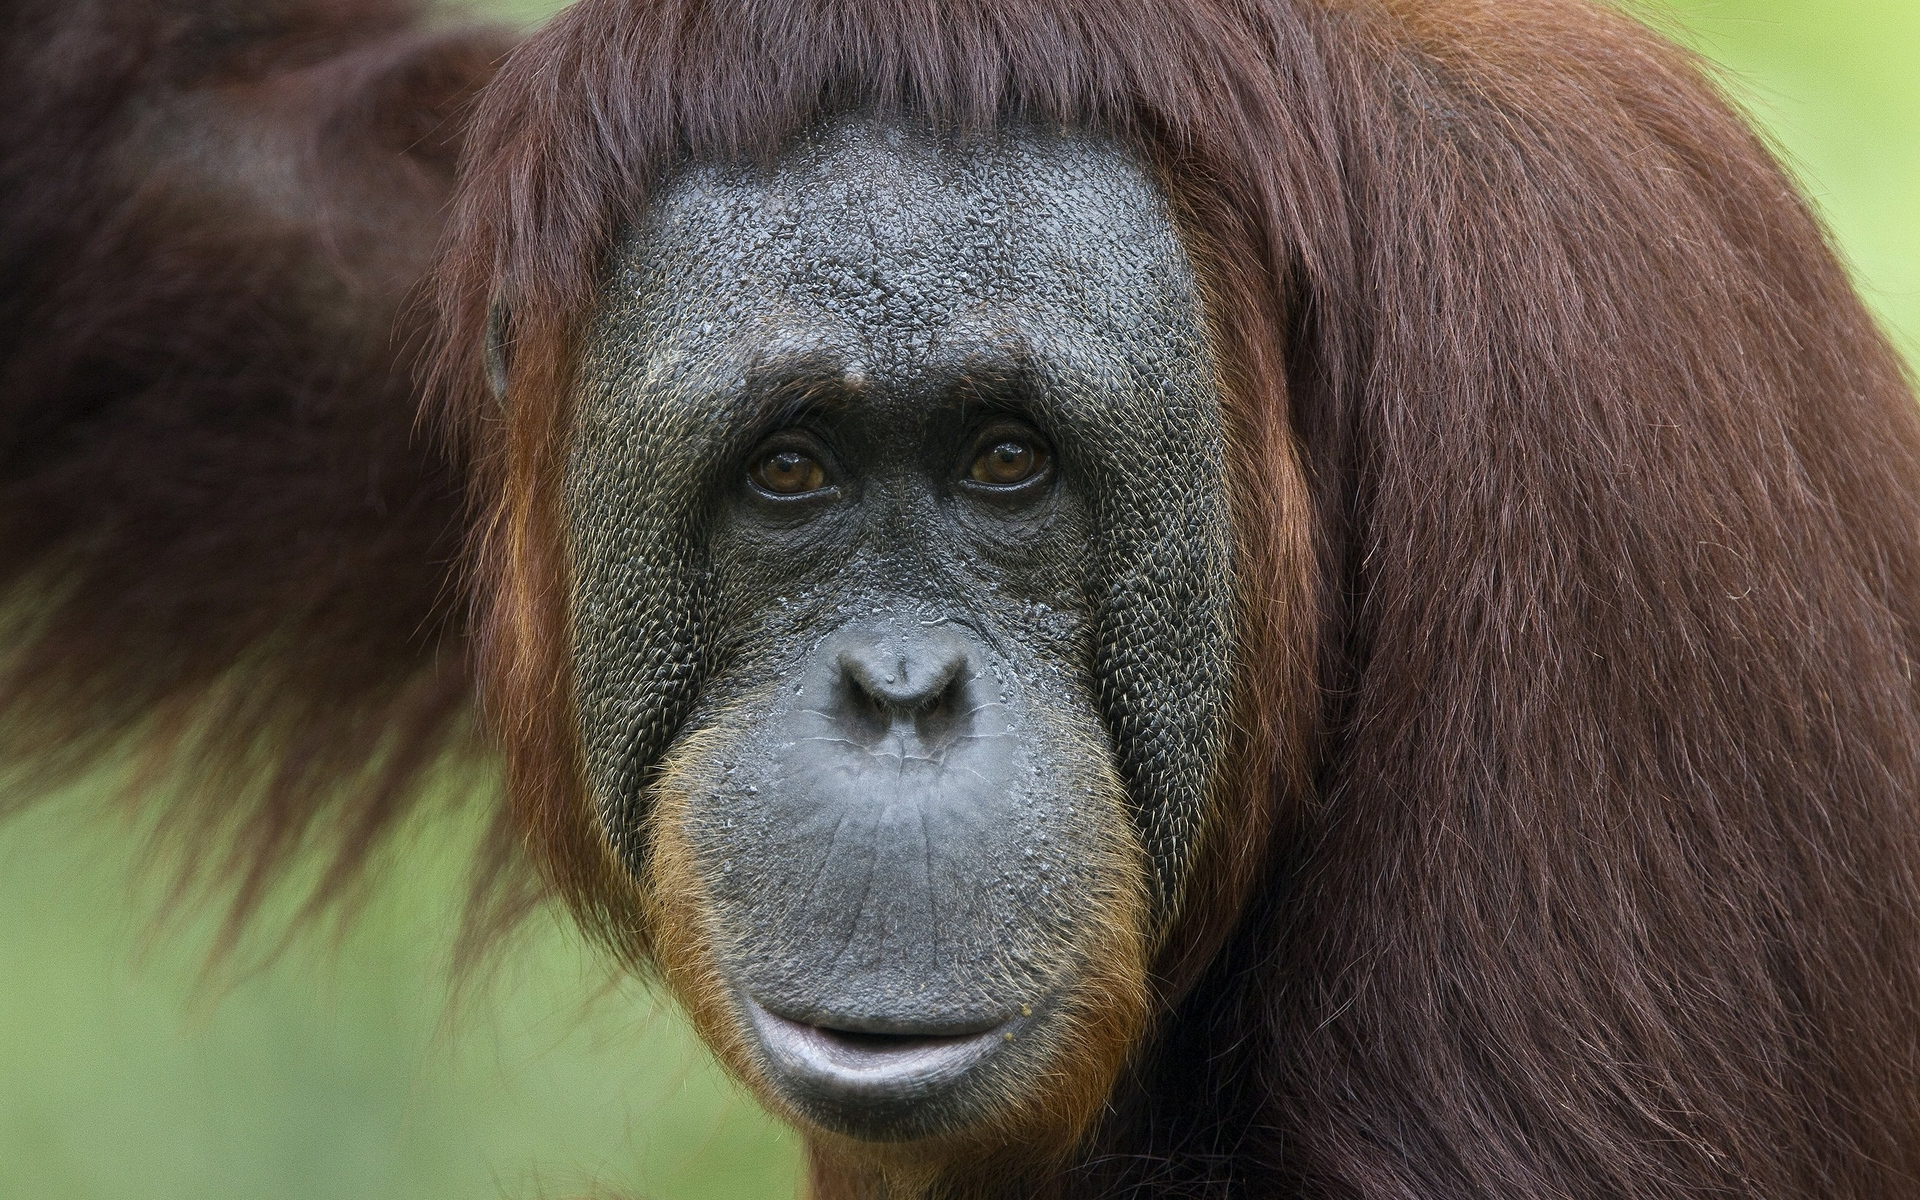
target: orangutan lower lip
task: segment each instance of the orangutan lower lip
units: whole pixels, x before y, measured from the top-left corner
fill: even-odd
[[[765,1051],[777,1069],[811,1085],[849,1099],[903,1099],[937,1089],[960,1078],[1010,1039],[1009,1022],[980,1031],[960,1033],[874,1032],[838,1029],[804,1023],[775,1015],[747,997],[746,1004]]]

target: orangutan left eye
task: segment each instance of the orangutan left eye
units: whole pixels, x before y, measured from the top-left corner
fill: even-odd
[[[1050,462],[1050,454],[1044,442],[1031,435],[1005,435],[991,439],[972,462],[967,477],[974,483],[995,488],[1012,488],[1027,483],[1044,473]]]

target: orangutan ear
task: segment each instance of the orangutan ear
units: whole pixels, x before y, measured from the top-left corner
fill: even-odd
[[[497,290],[489,304],[485,341],[483,349],[483,364],[487,382],[496,402],[504,407],[506,402],[510,362],[508,349],[511,343],[511,311],[503,295]]]

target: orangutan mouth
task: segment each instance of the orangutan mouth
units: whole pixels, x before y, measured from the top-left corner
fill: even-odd
[[[777,1086],[807,1107],[818,1105],[850,1115],[850,1110],[862,1110],[881,1127],[892,1124],[887,1114],[953,1093],[991,1057],[1015,1041],[1016,1026],[1026,1024],[1025,1016],[996,1022],[985,1028],[852,1029],[800,1021],[770,1011],[749,997],[741,997]]]

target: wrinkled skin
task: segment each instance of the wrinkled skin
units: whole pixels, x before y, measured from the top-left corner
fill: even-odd
[[[1177,907],[1225,734],[1234,617],[1223,420],[1198,283],[1159,188],[1129,153],[1102,139],[1029,132],[958,146],[896,124],[849,118],[796,143],[769,169],[692,165],[670,179],[613,253],[604,300],[584,344],[565,501],[574,559],[576,695],[590,786],[608,838],[656,902],[661,964],[712,1043],[782,1113],[831,1134],[887,1143],[949,1137],[1030,1119],[1052,1092],[1103,1095],[1146,1017],[1146,963]]]

